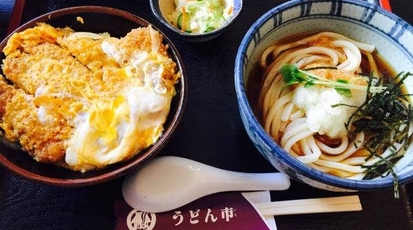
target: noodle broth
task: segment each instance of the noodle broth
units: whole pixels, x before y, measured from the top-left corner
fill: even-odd
[[[354,44],[353,40],[345,38],[338,34],[331,35],[339,38],[333,38],[316,35],[321,33],[306,33],[278,41],[266,47],[251,67],[248,74],[246,92],[248,100],[255,115],[267,133],[283,148],[297,159],[313,168],[339,177],[355,179],[363,179],[366,175],[365,168],[359,165],[373,164],[379,160],[374,160],[366,164],[366,160],[370,155],[363,144],[372,137],[370,132],[362,132],[364,137],[360,135],[354,136],[349,135],[346,130],[346,123],[355,109],[351,109],[340,113],[347,114],[344,118],[340,115],[329,117],[325,114],[335,113],[331,110],[325,111],[319,108],[315,115],[322,119],[320,126],[324,123],[328,123],[328,119],[333,120],[333,129],[342,126],[341,132],[347,135],[330,135],[324,130],[318,131],[312,127],[307,127],[310,119],[307,114],[315,112],[313,110],[307,111],[293,102],[301,99],[294,95],[299,87],[295,84],[286,88],[282,80],[275,82],[283,77],[277,70],[284,64],[293,64],[301,66],[300,68],[329,67],[340,68],[346,60],[340,60],[351,54],[342,50],[338,51],[338,63],[325,59],[329,55],[327,51],[319,50],[309,52],[301,57],[288,54],[319,46],[330,48],[344,40]],[[360,59],[357,66],[348,71],[330,70],[324,72],[332,72],[325,75],[349,73],[351,79],[360,76],[387,76],[392,78],[396,77],[396,72],[384,58],[375,50],[354,41],[360,49]],[[342,97],[334,104],[346,104],[352,101]],[[365,98],[365,93],[358,96],[359,102],[352,106],[360,106]],[[313,97],[315,92],[302,94],[306,97]],[[312,101],[304,101],[305,106],[310,103],[321,103]],[[302,61],[305,59],[320,59],[315,61]],[[293,129],[300,129],[300,131],[288,133]],[[302,88],[305,92],[313,86]],[[304,43],[310,37],[317,38]],[[277,47],[289,47],[278,51]],[[295,56],[286,61],[288,55]],[[328,92],[322,89],[320,95]],[[329,90],[328,94],[334,94],[333,90]],[[320,71],[315,69],[314,73],[319,74]],[[299,115],[293,115],[301,112],[305,114]],[[303,64],[299,62],[308,62],[308,64]],[[279,58],[281,63],[276,63]],[[335,94],[331,97],[340,96]],[[387,151],[382,150],[379,154]],[[301,123],[296,121],[302,119]],[[352,89],[353,97],[355,93]],[[289,93],[291,96],[287,100]],[[323,100],[322,104],[327,104]],[[292,125],[295,121],[297,125]]]
[[[363,180],[347,175],[340,177],[325,172],[328,170],[320,170],[304,160],[310,160],[303,158],[297,161],[297,155],[302,157],[301,149],[294,144],[287,147],[296,152],[296,156],[289,154],[282,146],[282,138],[277,134],[275,138],[265,129],[272,128],[279,134],[279,127],[285,129],[287,122],[281,125],[265,121],[264,116],[268,117],[268,110],[263,111],[264,94],[261,89],[262,84],[271,85],[272,79],[280,80],[284,77],[275,77],[265,83],[263,66],[260,55],[277,42],[290,42],[292,37],[296,41],[317,31],[331,31],[348,37],[360,42],[368,43],[366,47],[374,45],[373,53],[378,71],[386,70],[391,75],[404,72],[404,76],[413,74],[413,47],[411,41],[413,37],[413,27],[401,19],[387,11],[370,4],[348,0],[318,1],[305,2],[298,0],[292,0],[269,10],[253,23],[241,41],[235,61],[234,78],[234,83],[241,119],[248,136],[260,154],[266,158],[277,170],[285,173],[295,180],[317,188],[333,191],[360,191],[373,190],[394,187],[397,194],[397,185],[413,181],[413,145],[405,146],[410,144],[409,140],[403,142],[404,157],[395,162],[390,175],[385,174],[378,176],[371,180]],[[282,93],[293,92],[290,96],[298,95],[293,90],[300,87],[301,96],[295,98],[301,108],[312,104],[305,100],[311,99],[306,90],[320,92],[322,87],[317,83],[325,79],[312,79],[307,73],[321,75],[313,71],[308,71],[308,67],[300,66],[295,69],[293,65],[281,66],[274,70],[282,68],[289,86]],[[332,129],[348,121],[326,115],[332,99],[339,98],[335,92],[340,91],[339,95],[356,96],[353,90],[349,90],[348,86],[327,80],[327,84],[347,87],[331,87],[326,93],[330,96],[318,101],[330,103],[315,103],[323,109],[311,110],[317,114],[316,118],[320,118],[317,124],[324,126],[328,121],[332,121]],[[325,138],[325,135],[318,135],[313,139],[321,139],[336,148],[342,143],[342,139],[334,138]],[[403,81],[407,94],[413,94],[413,77],[409,77]],[[363,72],[370,72],[368,66],[364,65],[365,61],[364,55],[360,55],[360,63],[355,66]],[[280,92],[284,85],[283,79],[279,85],[274,88]],[[360,98],[359,103],[364,102],[366,97],[359,93]],[[285,109],[275,109],[271,112],[281,117],[277,112]],[[411,100],[407,98],[404,104],[409,105]],[[367,158],[363,156],[358,159],[363,162]],[[308,83],[306,88],[297,85]],[[305,125],[295,127],[308,129]],[[379,103],[381,98],[373,97]],[[273,71],[272,75],[277,75],[277,71]],[[302,130],[294,134],[303,134]],[[359,84],[356,88],[365,87]],[[341,109],[345,106],[335,106]],[[386,93],[387,88],[381,90]],[[379,56],[384,57],[382,62]],[[346,67],[355,67],[350,64]],[[288,63],[285,59],[282,63]],[[333,135],[343,134],[339,132]],[[352,140],[345,136],[346,140]],[[266,56],[264,63],[268,60]],[[257,107],[261,108],[258,112]]]

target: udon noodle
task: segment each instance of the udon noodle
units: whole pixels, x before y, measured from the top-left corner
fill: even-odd
[[[367,91],[358,88],[366,89],[370,78],[362,76],[381,76],[383,72],[375,53],[375,46],[356,41],[342,35],[330,32],[322,32],[279,42],[265,49],[259,59],[259,65],[264,69],[262,83],[258,100],[258,109],[261,114],[264,129],[288,152],[301,161],[318,170],[341,177],[357,179],[361,179],[365,174],[365,169],[362,165],[371,165],[378,161],[378,157],[369,157],[370,153],[363,147],[367,133],[360,132],[352,138],[348,134],[348,130],[345,125],[351,115],[366,99]],[[346,83],[361,87],[351,89],[351,98],[340,95],[334,88],[320,85],[314,85],[296,84],[286,87],[279,69],[286,64],[291,64],[320,78],[335,81],[344,79]],[[388,149],[380,153],[383,158],[401,147],[403,143],[396,143],[393,148]],[[347,106],[333,106],[339,104]]]

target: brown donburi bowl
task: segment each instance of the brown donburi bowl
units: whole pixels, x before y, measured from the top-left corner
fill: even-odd
[[[143,162],[160,152],[170,139],[180,122],[183,114],[187,96],[187,83],[186,74],[182,60],[177,50],[170,40],[160,31],[156,27],[152,25],[152,27],[163,35],[164,39],[164,43],[169,45],[169,53],[171,57],[177,64],[177,70],[183,73],[178,83],[175,85],[177,92],[172,101],[171,109],[164,127],[164,131],[162,135],[155,144],[139,153],[129,160],[106,167],[100,170],[92,171],[84,173],[73,171],[48,164],[38,163],[27,153],[21,150],[19,146],[9,143],[0,137],[0,162],[4,167],[25,178],[40,182],[66,187],[75,187],[91,185],[105,182],[126,175],[139,166]],[[33,27],[40,22],[45,22],[56,27],[64,27],[69,26],[76,31],[86,31],[98,33],[108,32],[115,37],[122,37],[134,28],[143,27],[150,25],[146,20],[125,11],[112,8],[95,6],[78,6],[54,11],[40,16],[26,23],[13,32],[18,32]],[[9,36],[0,43],[0,50],[2,50],[6,44]],[[77,22],[75,17],[82,17],[84,20],[84,24]],[[2,52],[0,58],[5,58]]]

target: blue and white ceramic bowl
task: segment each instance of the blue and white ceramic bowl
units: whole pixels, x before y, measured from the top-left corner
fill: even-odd
[[[227,30],[230,25],[232,25],[235,20],[238,16],[241,11],[243,3],[243,0],[222,0],[227,5],[233,5],[232,13],[223,25],[217,29],[211,31],[206,33],[199,33],[197,34],[193,33],[189,33],[182,31],[170,23],[167,19],[167,15],[169,15],[176,9],[175,0],[150,0],[151,10],[153,14],[159,21],[159,22],[177,37],[185,41],[192,42],[203,42],[211,40],[217,37]]]
[[[378,51],[397,72],[406,71],[413,72],[413,27],[397,16],[371,3],[359,1],[341,0],[328,0],[310,1],[294,0],[278,6],[270,10],[256,21],[247,32],[240,45],[235,62],[235,88],[241,117],[248,135],[261,154],[278,170],[284,172],[294,179],[317,188],[333,191],[344,191],[373,190],[393,187],[393,177],[389,177],[370,180],[357,180],[345,179],[323,173],[311,168],[297,160],[281,148],[264,130],[255,116],[247,98],[246,91],[249,73],[257,59],[258,55],[268,46],[278,40],[287,38],[296,34],[323,31],[330,31],[337,32],[357,40],[375,45]],[[400,185],[413,180],[413,147],[410,145],[404,158],[399,162],[397,167]],[[409,78],[405,82],[409,93],[413,93],[413,79]]]

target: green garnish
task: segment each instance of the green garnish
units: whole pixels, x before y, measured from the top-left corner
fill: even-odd
[[[207,27],[204,32],[207,33],[205,32],[209,32],[215,30],[215,27]]]
[[[190,33],[193,31],[186,29],[183,28],[187,28],[190,26],[182,24],[184,23],[183,21],[184,16],[181,12],[178,16],[177,21],[177,27],[179,30],[183,30],[185,32]]]
[[[374,93],[382,92],[385,87],[378,86],[376,87],[370,87],[370,89],[365,86],[350,84],[345,80],[341,79],[334,81],[327,79],[322,78],[307,71],[298,69],[296,65],[285,64],[280,68],[280,72],[283,76],[283,80],[285,83],[284,87],[287,87],[291,85],[302,83],[307,87],[315,85],[322,85],[332,87],[341,95],[347,97],[351,97],[351,89],[367,91]],[[331,67],[322,67],[320,68],[331,69]]]
[[[179,30],[180,28],[180,31],[183,27],[183,15],[184,14],[180,13],[177,18],[177,26]]]
[[[362,165],[365,170],[366,174],[363,179],[372,179],[378,177],[385,177],[391,174],[394,179],[394,194],[397,199],[399,197],[398,184],[398,178],[394,170],[394,163],[402,157],[410,142],[409,131],[413,118],[413,109],[408,98],[409,94],[405,94],[402,89],[404,80],[413,74],[408,72],[404,73],[402,72],[394,78],[390,77],[383,77],[376,83],[385,86],[384,90],[378,93],[373,94],[368,91],[365,102],[360,106],[356,110],[349,118],[348,122],[344,125],[349,132],[349,137],[354,138],[358,133],[363,132],[368,133],[366,142],[364,148],[371,154],[366,160],[376,156],[379,160],[375,164],[369,165]],[[391,154],[386,157],[379,155],[386,150],[390,150]],[[373,88],[371,80],[369,83],[370,89]],[[397,145],[403,145],[398,148]]]
[[[347,88],[343,88],[339,86],[336,86],[335,89],[338,93],[348,98],[352,97],[351,96],[351,91]],[[337,80],[337,82],[345,84],[348,84],[348,81],[342,79],[338,79],[340,80]]]

